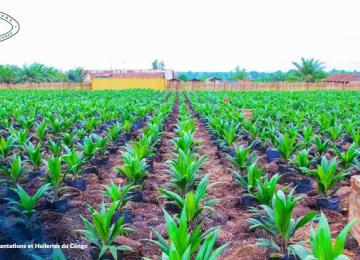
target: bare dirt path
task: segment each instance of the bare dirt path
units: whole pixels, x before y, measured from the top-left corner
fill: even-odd
[[[231,260],[261,260],[266,259],[265,251],[254,246],[256,237],[254,232],[249,232],[246,219],[252,215],[252,214],[243,209],[236,207],[239,201],[241,190],[239,186],[232,181],[232,175],[228,168],[235,168],[224,153],[219,151],[216,145],[212,143],[211,137],[204,124],[192,109],[190,104],[187,102],[189,109],[196,120],[196,124],[195,139],[201,142],[199,152],[199,154],[207,157],[203,170],[203,174],[211,174],[210,183],[220,183],[210,188],[210,195],[220,201],[214,206],[214,213],[206,223],[206,227],[221,226],[218,241],[219,245],[228,242],[232,242],[228,249],[218,259]]]

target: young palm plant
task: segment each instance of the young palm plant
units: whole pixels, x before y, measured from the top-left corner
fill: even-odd
[[[170,170],[171,182],[168,183],[168,186],[172,187],[179,190],[183,195],[190,191],[194,188],[197,177],[198,170],[201,168],[206,158],[205,156],[201,156],[199,159],[191,155],[190,151],[186,152],[180,149],[178,152],[178,158],[174,159],[169,162],[170,166]]]
[[[5,166],[2,166],[0,170],[1,172],[2,173],[8,177],[11,184],[14,184],[19,182],[20,178],[24,175],[25,169],[25,168],[22,163],[20,156],[15,156],[13,160],[10,164],[10,168],[9,169]]]
[[[0,159],[3,161],[5,161],[8,156],[9,156],[10,152],[13,147],[13,139],[10,137],[6,139],[3,137],[1,137],[0,140]]]
[[[217,228],[211,228],[202,233],[201,234],[202,225],[197,225],[194,229],[190,229],[187,220],[186,208],[183,208],[178,222],[174,219],[164,210],[163,210],[165,218],[167,234],[169,238],[168,240],[164,239],[156,230],[152,229],[154,235],[158,240],[149,240],[159,247],[162,253],[162,259],[189,260],[194,259],[201,260],[210,259],[215,260],[218,255],[225,249],[228,244],[222,246],[212,252],[208,252],[213,248],[214,241],[210,242],[211,241],[205,242],[209,239],[214,240],[217,236]],[[203,258],[208,254],[210,258]],[[210,246],[209,249],[205,247]],[[208,253],[206,255],[204,251]]]
[[[132,190],[139,188],[138,186],[135,186],[130,183],[131,184],[123,185],[124,186],[118,185],[118,186],[112,181],[109,185],[105,187],[105,189],[102,194],[106,197],[110,199],[112,203],[117,202],[118,202],[118,210],[122,210],[123,208],[132,197],[133,196],[129,195]]]
[[[317,170],[310,170],[306,171],[306,173],[312,176],[316,179],[319,193],[326,199],[332,194],[336,191],[336,187],[337,183],[345,177],[345,173],[342,171],[338,172],[337,169],[337,160],[338,159],[334,158],[329,162],[325,157],[326,156],[322,157],[321,164],[317,166]]]
[[[30,227],[31,221],[33,216],[36,211],[35,209],[40,199],[45,195],[47,191],[50,187],[50,184],[45,184],[38,189],[34,195],[30,195],[19,185],[15,186],[17,187],[12,189],[17,195],[19,199],[19,201],[15,200],[11,200],[10,202],[11,208],[14,212],[18,213],[22,216],[24,220],[24,223],[28,229],[29,225]]]
[[[121,156],[123,160],[124,164],[120,167],[116,167],[116,171],[120,174],[125,176],[133,185],[137,185],[142,184],[147,175],[146,171],[147,167],[145,160],[146,159],[140,159],[135,155],[131,153],[127,152],[123,152]]]
[[[310,222],[315,218],[316,214],[315,212],[311,212],[297,219],[293,218],[293,212],[297,204],[301,198],[299,197],[292,198],[295,190],[294,189],[289,192],[287,198],[282,190],[280,190],[273,196],[271,206],[261,205],[261,208],[265,211],[266,215],[258,219],[252,218],[248,220],[250,224],[250,229],[260,229],[266,232],[271,238],[261,238],[257,240],[257,244],[262,247],[269,249],[273,253],[269,254],[273,257],[282,257],[289,253],[293,255],[292,248],[290,245],[290,241],[298,229]]]
[[[342,151],[335,146],[334,145],[333,149],[337,155],[338,155],[341,160],[340,163],[343,166],[341,167],[347,168],[352,165],[352,164],[358,155],[359,154],[359,150],[356,149],[356,146],[354,142],[349,148],[347,151]]]
[[[281,177],[280,175],[276,174],[270,178],[270,181],[267,174],[262,180],[257,180],[256,187],[255,191],[252,194],[260,204],[271,206],[271,202],[277,190],[277,186],[278,182]]]
[[[191,191],[186,194],[185,198],[175,192],[163,189],[159,189],[159,192],[162,193],[162,197],[169,199],[173,203],[180,209],[186,207],[187,218],[188,222],[192,222],[206,210],[212,211],[211,205],[212,206],[218,201],[215,199],[209,199],[207,193],[209,188],[215,184],[207,186],[209,175],[206,175],[201,181],[198,186],[195,192]]]
[[[118,206],[119,202],[115,202],[111,204],[109,208],[107,209],[103,201],[99,212],[91,206],[88,207],[91,215],[91,221],[81,216],[85,229],[77,230],[82,234],[84,239],[88,241],[99,249],[98,255],[98,259],[102,259],[102,257],[110,253],[112,257],[117,260],[118,256],[117,251],[132,251],[131,247],[123,245],[119,246],[114,243],[115,240],[118,236],[123,235],[133,230],[125,225],[123,224],[124,220],[124,217],[120,217],[115,223],[112,222],[114,215]]]
[[[67,147],[65,147],[65,149],[67,153],[66,154],[62,156],[62,160],[64,161],[67,166],[67,172],[73,174],[74,177],[77,178],[80,176],[82,168],[85,163],[83,153],[81,152],[76,151],[75,149],[71,149]]]
[[[48,158],[46,162],[45,160],[45,164],[47,167],[47,173],[45,176],[45,181],[50,184],[54,192],[54,199],[57,199],[62,191],[61,186],[63,183],[66,174],[62,172],[61,165],[61,161],[63,160],[59,157],[50,157],[52,158]]]
[[[285,135],[280,135],[280,136],[276,138],[277,148],[277,149],[281,155],[282,155],[286,162],[288,162],[288,160],[297,147],[296,142],[296,136],[292,137],[289,136],[288,133],[283,134]]]
[[[310,232],[310,243],[311,249],[310,251],[301,245],[294,246],[294,250],[297,255],[302,259],[333,260],[347,260],[351,259],[344,254],[344,249],[347,236],[351,229],[358,220],[353,220],[346,225],[338,235],[334,243],[331,235],[331,231],[326,217],[323,213],[321,213],[317,227],[316,232],[312,226]]]
[[[256,158],[256,154],[257,153],[253,152],[250,153],[251,146],[246,147],[246,148],[242,145],[238,147],[235,146],[235,154],[232,158],[232,156],[228,156],[232,163],[237,166],[240,171],[241,172],[242,172],[248,167],[255,162]]]
[[[39,143],[35,146],[31,143],[29,143],[26,147],[27,152],[28,156],[28,162],[29,160],[32,164],[34,169],[34,171],[38,171],[42,161],[41,144]]]
[[[263,169],[260,169],[257,164],[256,162],[252,164],[247,168],[247,176],[245,176],[245,177],[235,172],[233,172],[235,180],[236,180],[241,187],[250,193],[251,193],[255,190],[257,183],[261,178],[263,175]]]

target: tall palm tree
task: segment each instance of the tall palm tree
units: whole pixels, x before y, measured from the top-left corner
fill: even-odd
[[[319,60],[315,60],[314,58],[308,59],[306,59],[302,57],[300,63],[294,62],[293,63],[301,77],[302,77],[304,81],[309,82],[313,82],[318,79],[320,79],[325,76],[324,69],[324,63]]]

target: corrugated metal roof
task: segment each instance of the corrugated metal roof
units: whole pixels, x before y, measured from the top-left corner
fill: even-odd
[[[337,82],[348,83],[354,81],[360,81],[360,74],[335,74],[330,76],[323,80],[326,82]]]

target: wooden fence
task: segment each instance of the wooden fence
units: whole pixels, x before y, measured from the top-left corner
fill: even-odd
[[[230,82],[226,81],[218,82],[211,82],[181,81],[168,81],[167,84],[167,89],[175,91],[191,91],[195,90],[214,91],[303,91],[326,90],[345,90],[360,91],[360,82],[356,82],[347,84],[337,83],[328,83],[322,82],[316,83],[294,82],[252,82],[248,81]]]
[[[69,83],[57,82],[48,82],[46,83],[31,83],[11,84],[5,84],[1,83],[0,85],[0,89],[7,90],[15,89],[18,90],[70,90],[90,90],[92,85],[88,84]]]
[[[326,90],[345,90],[360,91],[360,82],[355,82],[347,84],[335,83],[327,83],[323,82],[315,83],[293,82],[251,82],[247,81],[231,82],[226,81],[220,82],[214,82],[168,81],[166,86],[167,90],[180,91],[205,90],[208,91],[303,91]],[[23,90],[27,89],[36,90],[91,90],[91,84],[64,83],[58,82],[54,82],[52,83],[34,83],[12,84],[0,84],[0,89],[14,89]]]

